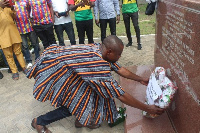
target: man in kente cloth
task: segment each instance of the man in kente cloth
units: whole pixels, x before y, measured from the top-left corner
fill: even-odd
[[[52,111],[33,119],[32,123],[31,125],[40,133],[44,131],[48,133],[52,132],[45,126],[51,123],[61,119],[72,115],[76,115],[75,127],[79,128],[82,127],[87,127],[91,129],[94,129],[99,127],[103,120],[107,120],[109,124],[115,122],[117,118],[117,110],[115,104],[114,98],[118,98],[122,102],[130,106],[143,110],[152,114],[161,114],[165,111],[153,105],[147,105],[137,100],[126,92],[111,75],[111,71],[114,71],[123,77],[137,81],[144,85],[148,85],[148,80],[138,76],[121,66],[117,62],[121,55],[124,47],[123,43],[116,35],[111,35],[104,39],[103,44],[73,45],[75,46],[64,46],[52,45],[45,49],[44,51],[30,70],[27,75],[28,78],[35,77],[35,82],[33,92],[34,98],[42,102],[49,100],[52,106],[58,107]]]

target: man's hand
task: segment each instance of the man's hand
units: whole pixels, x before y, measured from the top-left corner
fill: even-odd
[[[90,7],[94,7],[95,5],[95,3],[93,2],[89,2]]]
[[[147,86],[149,81],[149,79],[144,79],[140,81],[140,83]]]
[[[95,20],[96,25],[99,27],[100,27],[100,25],[99,20]]]
[[[81,1],[85,4],[83,5],[87,5],[90,6],[90,2],[87,0],[83,0]]]
[[[70,10],[66,11],[65,17],[67,17],[69,15],[69,11]]]
[[[58,15],[58,11],[54,11],[54,13],[58,19],[59,18],[61,17]]]
[[[160,115],[163,113],[164,113],[165,109],[160,108],[154,105],[147,105],[148,106],[146,111],[145,109],[145,111],[151,114],[155,114]]]
[[[1,0],[3,1],[0,1],[0,7],[3,8],[4,8],[10,5],[9,1],[5,0]]]
[[[117,24],[120,22],[120,15],[117,15],[116,25]]]
[[[86,4],[82,1],[78,3],[77,6],[80,7],[78,6],[83,7],[86,6],[84,5]]]
[[[126,91],[124,94],[117,98],[120,100],[120,101],[132,107],[134,107],[147,112],[151,114],[155,114],[160,115],[163,113],[164,113],[165,109],[162,109],[154,105],[147,105],[140,101],[135,98],[128,93]]]

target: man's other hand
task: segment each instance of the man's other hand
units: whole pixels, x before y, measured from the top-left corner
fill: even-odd
[[[149,81],[149,79],[144,79],[140,81],[140,83],[146,86],[148,85]]]
[[[120,21],[120,15],[117,15],[116,23],[117,25]]]
[[[1,0],[0,2],[0,6],[1,8],[5,8],[6,6],[10,6],[10,5],[9,1],[5,0]]]
[[[58,11],[54,11],[55,16],[58,18],[60,18],[59,14],[58,16]]]
[[[145,109],[145,111],[151,114],[155,114],[160,115],[163,113],[164,113],[165,109],[160,108],[154,105],[147,105],[148,106],[146,111]]]
[[[100,25],[99,20],[95,20],[96,25],[99,27],[100,27]]]

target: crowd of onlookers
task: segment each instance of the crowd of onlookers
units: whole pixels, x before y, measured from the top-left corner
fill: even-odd
[[[75,23],[78,35],[79,40],[78,44],[84,44],[86,34],[88,39],[88,43],[94,43],[93,36],[93,13],[91,8],[93,8],[95,21],[96,25],[100,27],[101,35],[101,39],[102,43],[106,36],[106,32],[107,24],[109,24],[111,35],[116,35],[116,24],[118,24],[120,20],[120,7],[119,0],[14,0],[11,2],[7,0],[0,0],[0,51],[4,58],[5,64],[9,66],[8,72],[12,73],[12,79],[17,80],[19,79],[18,71],[22,71],[26,74],[27,70],[32,66],[33,60],[30,53],[29,48],[29,40],[34,49],[35,57],[35,61],[39,56],[40,48],[38,38],[40,39],[43,45],[44,49],[52,44],[56,44],[56,40],[54,34],[54,30],[56,34],[59,42],[59,45],[63,46],[65,45],[63,36],[63,32],[66,32],[70,41],[71,45],[77,44],[75,37],[73,25],[69,12],[74,10],[75,18]],[[138,11],[137,0],[122,0],[122,13],[125,27],[127,35],[128,41],[127,47],[132,45],[132,40],[130,28],[130,18],[131,18],[136,34],[138,49],[139,50],[142,48],[140,40],[140,31],[138,23]],[[2,74],[0,71],[0,78],[4,76]]]

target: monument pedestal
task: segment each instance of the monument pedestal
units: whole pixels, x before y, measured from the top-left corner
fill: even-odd
[[[160,116],[157,116],[159,117],[153,119],[144,117],[141,110],[134,108],[124,104],[124,107],[126,107],[126,111],[127,117],[125,121],[125,133],[174,133],[174,131],[166,112]],[[145,101],[146,91],[147,86],[145,86],[141,84],[138,82],[127,79],[126,78],[120,77],[120,84],[125,90],[127,92],[135,98],[142,102],[144,102]],[[152,70],[154,70],[154,66],[153,65],[151,66],[141,66],[135,67],[137,66],[128,67],[127,69],[140,76],[143,77],[149,78],[150,75]]]

